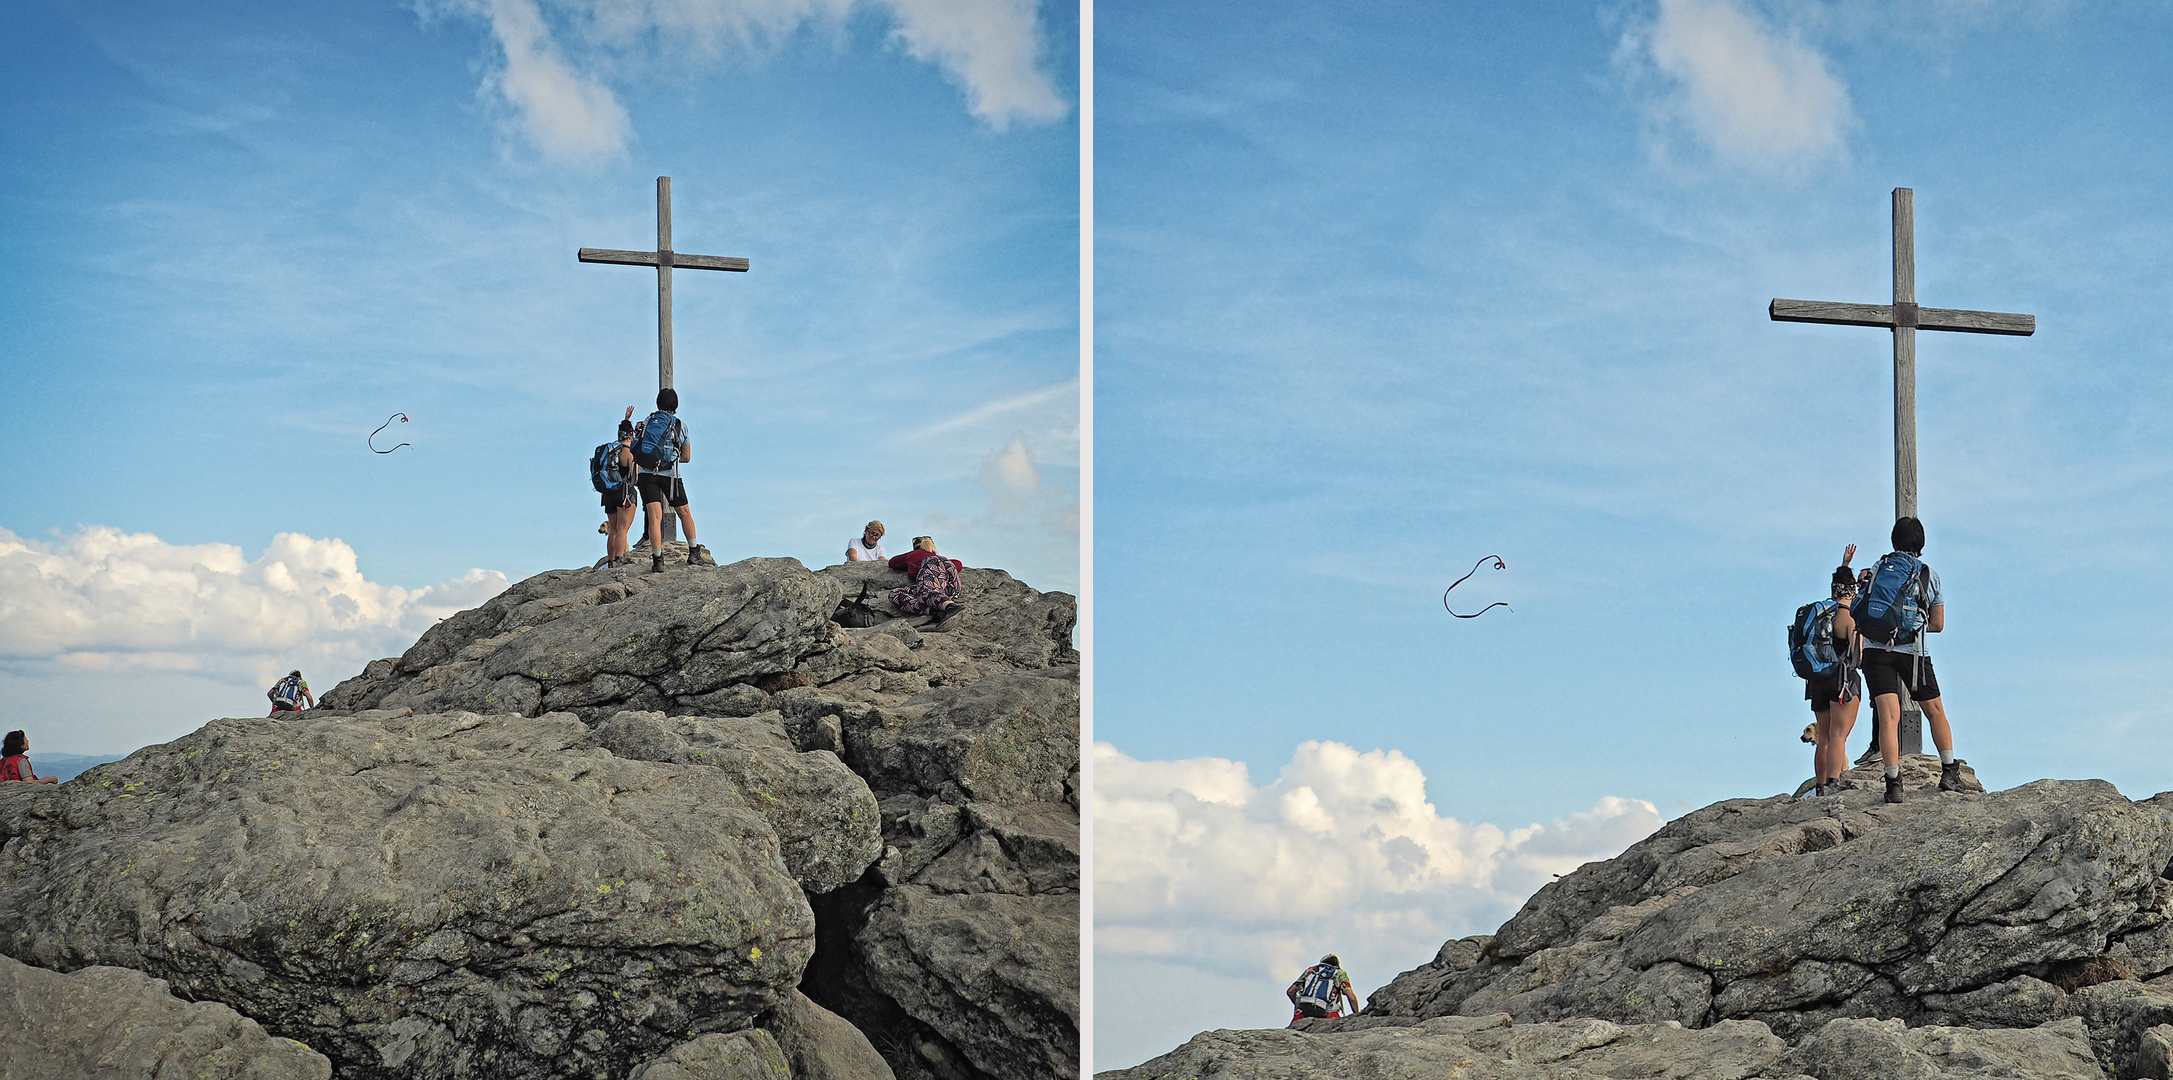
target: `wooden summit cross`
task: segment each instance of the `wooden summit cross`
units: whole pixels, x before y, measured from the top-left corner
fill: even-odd
[[[1892,193],[1892,239],[1893,301],[1889,306],[1773,298],[1768,307],[1771,320],[1891,328],[1893,339],[1895,517],[1917,516],[1917,448],[1915,414],[1915,333],[1919,329],[2020,336],[2034,335],[2035,321],[2033,315],[1921,307],[1916,303],[1912,188],[1895,188]],[[1899,741],[1901,753],[1921,753],[1921,712],[1904,691]]]
[[[676,268],[745,272],[749,270],[749,260],[745,258],[696,255],[674,252],[671,247],[670,176],[657,177],[657,246],[655,251],[580,248],[576,256],[580,262],[654,266],[657,272],[658,382],[660,390],[673,388],[672,272]],[[668,510],[664,515],[664,541],[676,540],[676,516]]]

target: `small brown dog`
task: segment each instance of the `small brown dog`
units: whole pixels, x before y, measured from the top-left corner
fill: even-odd
[[[1800,737],[1801,742],[1815,745],[1817,741],[1816,730],[1816,721],[1807,724]]]

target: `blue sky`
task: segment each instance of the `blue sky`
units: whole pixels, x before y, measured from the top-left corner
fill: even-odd
[[[655,392],[654,272],[576,263],[576,247],[653,248],[655,176],[673,175],[676,249],[752,259],[750,274],[676,274],[676,380],[696,451],[685,472],[701,538],[721,559],[785,555],[826,566],[868,518],[884,518],[895,538],[929,532],[970,565],[1003,567],[1039,588],[1076,590],[1078,575],[1078,26],[1076,9],[1024,0],[688,0],[642,5],[571,0],[391,3],[11,4],[0,15],[0,113],[0,426],[29,454],[1,480],[0,727],[27,727],[47,751],[115,752],[192,729],[208,717],[258,711],[269,675],[301,663],[319,690],[405,645],[429,622],[536,571],[588,563],[603,552],[584,461],[630,403],[647,412]],[[412,446],[377,457],[364,438],[395,411],[408,415],[377,442]]]
[[[2167,788],[2170,606],[2167,306],[2173,95],[2162,61],[2173,14],[2147,4],[1686,0],[1502,5],[1105,2],[1096,6],[1095,475],[1097,986],[1172,1007],[1097,1012],[1096,1068],[1130,1065],[1209,1027],[1280,1023],[1295,966],[1338,948],[1365,994],[1452,936],[1491,931],[1536,884],[1712,800],[1789,791],[1810,771],[1801,688],[1784,661],[1784,625],[1854,541],[1875,559],[1892,523],[1890,336],[1879,330],[1770,323],[1772,297],[1883,303],[1889,295],[1888,191],[1914,187],[1921,303],[2036,314],[2035,338],[1919,334],[1920,508],[1949,597],[1948,630],[1932,643],[1961,755],[2000,788],[2044,777],[2107,777],[2134,797]],[[1508,560],[1457,590],[1471,609],[1500,598],[1515,610],[1451,620],[1441,590],[1490,553]]]

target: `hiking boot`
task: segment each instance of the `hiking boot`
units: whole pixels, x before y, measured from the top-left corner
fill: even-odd
[[[664,572],[664,562],[665,556],[661,553],[657,553],[652,557],[651,564],[651,573],[660,573]]]
[[[701,545],[695,545],[689,549],[688,560],[688,565],[716,566],[717,564],[714,558],[706,547]]]
[[[1959,758],[1952,762],[1942,764],[1940,781],[1938,786],[1939,790],[1960,792],[1965,790],[1960,773],[1960,766],[1965,763]]]
[[[955,602],[940,610],[926,626],[930,628],[941,628],[947,624],[965,611],[964,603]]]
[[[1890,776],[1885,779],[1885,789],[1884,802],[1892,804],[1898,804],[1903,802],[1903,782],[1899,776]]]

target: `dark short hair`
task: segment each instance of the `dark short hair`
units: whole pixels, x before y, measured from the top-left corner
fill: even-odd
[[[1853,587],[1857,579],[1852,569],[1844,564],[1836,568],[1832,575],[1830,585],[1839,586],[1847,585]]]
[[[1923,525],[1918,518],[1911,516],[1905,516],[1898,518],[1889,537],[1894,551],[1921,555],[1924,547],[1925,537]]]
[[[15,756],[25,752],[27,745],[27,736],[24,730],[15,730],[7,733],[4,740],[4,745],[0,745],[0,756]]]
[[[667,387],[659,390],[656,400],[657,408],[669,412],[675,412],[679,404],[679,399],[675,389]]]
[[[1340,961],[1338,956],[1333,953],[1328,953],[1322,958],[1322,962],[1340,967]]]
[[[618,434],[621,439],[632,434],[634,430],[634,426],[631,421],[622,419],[618,425]]]

